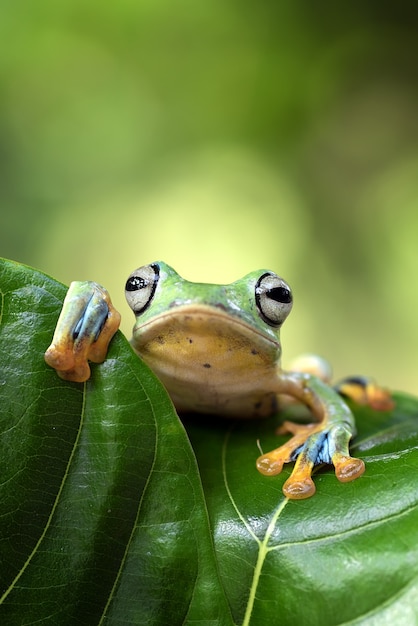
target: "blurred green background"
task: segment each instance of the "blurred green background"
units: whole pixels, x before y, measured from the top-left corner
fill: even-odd
[[[283,331],[284,362],[304,350],[321,353],[332,361],[336,376],[354,373],[371,374],[390,387],[417,392],[416,373],[418,334],[418,127],[417,24],[413,3],[381,3],[289,2],[128,0],[109,2],[71,0],[3,1],[0,10],[0,198],[0,254],[36,267],[67,283],[73,279],[94,279],[107,286],[124,317],[123,330],[129,335],[133,320],[123,297],[124,278],[137,266],[162,258],[191,280],[228,282],[257,267],[274,269],[291,283],[295,294],[295,308]]]

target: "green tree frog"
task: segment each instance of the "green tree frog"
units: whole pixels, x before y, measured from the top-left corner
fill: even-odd
[[[131,345],[162,381],[179,412],[190,411],[236,418],[264,417],[276,413],[282,398],[290,398],[306,405],[316,421],[311,425],[284,422],[281,430],[294,435],[284,445],[259,457],[256,464],[261,473],[270,476],[280,473],[284,463],[296,461],[292,474],[283,487],[284,494],[291,499],[307,498],[315,492],[311,471],[318,463],[329,463],[334,465],[337,478],[343,482],[352,481],[364,472],[364,462],[349,455],[349,441],[355,433],[354,417],[339,393],[328,384],[328,368],[320,359],[314,361],[314,374],[304,371],[282,371],[280,364],[281,356],[280,329],[292,307],[292,293],[288,284],[273,272],[266,270],[255,271],[228,285],[194,283],[183,279],[174,269],[161,261],[136,269],[126,281],[126,298],[136,317]],[[90,377],[89,361],[101,363],[105,358],[109,342],[119,326],[120,316],[113,306],[106,290],[94,282],[73,282],[69,288],[51,345],[45,355],[46,362],[64,379],[81,382]],[[389,394],[366,380],[354,380],[345,384],[345,388],[361,402],[385,409],[392,407]]]

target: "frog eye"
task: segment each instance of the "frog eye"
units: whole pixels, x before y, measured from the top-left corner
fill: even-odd
[[[155,263],[150,265],[144,266],[139,268],[132,273],[127,280],[125,288],[125,296],[129,305],[135,314],[137,316],[143,313],[148,307],[152,301],[159,278],[160,270],[159,265]]]
[[[285,281],[275,274],[268,272],[260,276],[255,287],[255,299],[260,315],[265,322],[272,326],[279,326],[284,322],[292,307],[292,293],[290,287]]]

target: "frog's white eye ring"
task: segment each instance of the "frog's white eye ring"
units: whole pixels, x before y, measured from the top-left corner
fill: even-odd
[[[142,314],[149,306],[153,298],[156,289],[160,274],[160,268],[157,262],[149,265],[138,268],[128,277],[125,287],[125,296],[128,303],[136,316]]]
[[[272,326],[277,327],[281,325],[289,314],[292,307],[292,293],[290,287],[282,278],[271,272],[268,272],[261,275],[257,282],[255,289],[255,301],[261,317],[266,323]]]

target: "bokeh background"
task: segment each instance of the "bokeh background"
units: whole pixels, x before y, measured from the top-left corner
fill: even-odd
[[[257,267],[274,269],[292,284],[295,295],[294,311],[283,329],[284,363],[303,350],[321,353],[331,360],[337,377],[353,373],[371,374],[390,387],[417,393],[418,295],[418,49],[417,22],[413,3],[348,3],[296,1],[252,2],[245,0],[120,0],[113,2],[71,0],[5,1],[0,6],[0,255],[35,266],[67,284],[71,279],[94,279],[107,286],[124,317],[123,328],[128,335],[133,322],[123,296],[125,277],[137,266],[162,258],[191,280],[228,282]]]

